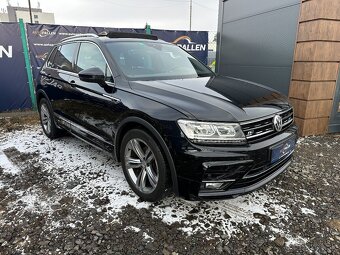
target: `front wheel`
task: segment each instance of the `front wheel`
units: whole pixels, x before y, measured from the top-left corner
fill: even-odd
[[[165,193],[167,181],[167,176],[166,163],[163,155],[158,145],[152,137],[142,130],[134,129],[127,132],[122,141],[120,152],[124,174],[132,190],[141,198],[146,201],[154,202],[162,199]]]

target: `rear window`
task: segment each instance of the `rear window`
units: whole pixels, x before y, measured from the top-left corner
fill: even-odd
[[[53,64],[54,58],[57,48],[56,46],[55,49],[54,47],[50,55],[49,56],[49,57],[46,63],[46,67],[53,68]]]
[[[73,60],[75,53],[77,45],[76,43],[69,43],[71,44],[66,44],[58,47],[58,48],[55,54],[54,60],[51,67],[67,71],[73,71]]]

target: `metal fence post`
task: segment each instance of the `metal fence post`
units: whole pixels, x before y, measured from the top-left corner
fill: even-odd
[[[37,108],[35,92],[33,80],[33,78],[31,66],[29,52],[28,46],[26,33],[25,26],[23,19],[19,19],[19,24],[22,42],[24,56],[27,75],[29,87],[30,94],[32,105],[33,110],[37,110]]]
[[[148,34],[152,35],[150,34],[152,34],[151,30],[151,26],[150,25],[146,23],[145,29],[145,33]]]

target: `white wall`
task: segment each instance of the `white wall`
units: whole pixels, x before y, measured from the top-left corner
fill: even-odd
[[[32,12],[32,15],[33,23],[49,24],[54,24],[55,22],[53,13],[37,12]],[[17,18],[18,22],[21,17],[26,23],[30,23],[30,17],[29,12],[25,11],[16,11]],[[38,17],[36,18],[35,19],[35,14]]]
[[[0,22],[8,22],[9,21],[8,16],[8,14],[6,13],[0,13]]]

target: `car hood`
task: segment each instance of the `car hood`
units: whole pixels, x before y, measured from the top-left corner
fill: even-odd
[[[278,92],[266,86],[243,80],[230,77],[215,76],[213,77],[207,77],[188,79],[160,80],[154,81],[134,81],[130,82],[131,88],[139,94],[174,108],[191,118],[196,118],[197,120],[234,122],[245,121],[270,115],[289,108],[289,104],[287,98]]]

